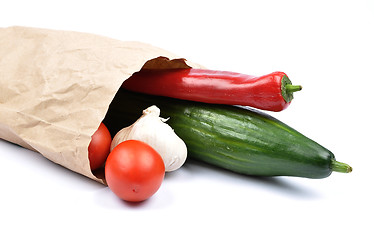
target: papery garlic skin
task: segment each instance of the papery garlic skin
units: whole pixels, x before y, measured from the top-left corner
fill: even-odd
[[[177,136],[173,129],[166,123],[167,119],[160,118],[160,109],[156,106],[152,105],[143,111],[143,115],[134,123],[130,126],[122,129],[113,138],[111,146],[111,150],[123,141],[130,140],[137,140],[145,142],[155,149],[161,156],[165,165],[165,171],[168,172],[179,169],[184,163],[187,157],[187,147],[183,140]]]

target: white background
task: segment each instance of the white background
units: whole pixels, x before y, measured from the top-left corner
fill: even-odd
[[[21,1],[13,0],[0,2],[0,28],[16,25],[88,32],[123,40],[143,41],[166,49],[212,69],[235,71],[255,75],[266,74],[277,70],[286,72],[294,83],[303,85],[303,92],[296,93],[294,101],[286,111],[271,114],[334,152],[338,160],[349,164],[354,168],[351,174],[333,173],[330,177],[318,180],[283,177],[261,179],[243,176],[189,161],[177,172],[168,173],[159,191],[150,199],[140,204],[131,204],[121,201],[106,187],[52,163],[38,154],[0,140],[0,162],[2,171],[0,185],[0,239],[152,239],[213,239],[219,237],[226,239],[373,239],[372,223],[374,212],[373,181],[373,127],[374,13],[374,1],[319,0],[309,1],[286,0],[238,1],[114,1]]]

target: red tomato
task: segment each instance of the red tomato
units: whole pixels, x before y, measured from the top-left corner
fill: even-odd
[[[108,155],[109,155],[111,142],[112,140],[110,133],[106,126],[102,123],[101,123],[98,129],[93,135],[90,144],[88,148],[89,158],[91,170],[95,170],[102,166],[106,160]]]
[[[145,200],[152,196],[160,187],[165,175],[165,168],[164,163],[159,153],[146,143],[136,140],[128,140],[119,144],[112,150],[107,159],[105,167],[105,178],[110,189],[120,198],[127,201],[136,202]]]

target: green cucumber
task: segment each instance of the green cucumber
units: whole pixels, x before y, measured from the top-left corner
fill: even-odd
[[[110,106],[104,122],[113,136],[121,129],[130,125],[140,117],[143,110],[154,104],[161,109],[161,117],[170,118],[167,122],[174,130],[178,136],[184,140],[188,149],[188,157],[239,173],[248,175],[267,176],[293,176],[309,178],[326,178],[334,171],[341,172],[348,172],[352,170],[349,165],[336,161],[333,153],[319,144],[278,120],[264,113],[251,109],[233,106],[208,104],[136,93],[120,89]]]

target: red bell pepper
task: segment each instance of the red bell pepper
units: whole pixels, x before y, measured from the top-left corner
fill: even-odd
[[[297,85],[293,85],[285,73],[281,72],[276,72],[258,77],[237,73],[225,71],[218,71],[202,69],[174,69],[172,70],[143,70],[134,74],[123,83],[122,87],[130,91],[194,101],[217,104],[237,105],[248,106],[264,110],[273,111],[280,111],[286,108],[290,103],[293,98],[293,92],[301,90],[301,86]]]

